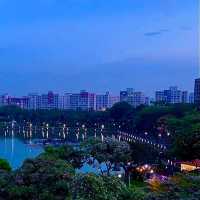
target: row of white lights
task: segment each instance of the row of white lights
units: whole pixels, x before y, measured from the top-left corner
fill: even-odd
[[[131,134],[125,133],[121,133],[121,135],[119,135],[119,140],[121,140],[121,138],[126,141],[130,142],[134,141],[132,142],[140,141],[143,143],[146,143],[151,145],[155,147],[157,147],[161,149],[167,149],[167,147],[165,145],[153,143],[153,142],[143,138],[135,136]]]

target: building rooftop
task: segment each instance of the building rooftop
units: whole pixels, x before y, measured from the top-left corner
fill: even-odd
[[[185,161],[179,162],[182,164],[190,165],[191,166],[200,167],[200,160],[198,159],[190,161]]]

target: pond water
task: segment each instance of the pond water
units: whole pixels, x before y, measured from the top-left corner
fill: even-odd
[[[43,133],[26,132],[18,133],[20,132],[8,131],[8,132],[4,130],[4,131],[0,130],[0,158],[6,159],[10,164],[12,168],[12,169],[16,169],[20,167],[23,163],[24,160],[28,158],[33,158],[37,156],[41,153],[43,152],[43,146],[39,145],[31,145],[35,139],[59,138],[61,139],[66,138],[64,139],[68,142],[78,143],[84,139],[83,135],[81,132],[78,137],[76,133],[68,133],[63,135],[63,133],[54,133],[53,135],[51,131],[49,134],[47,132]],[[94,173],[98,171],[97,169],[86,164],[78,171],[85,172],[94,172]],[[94,136],[94,132],[93,134],[87,135],[87,137]]]
[[[33,146],[35,147],[26,144],[24,140],[22,138],[14,137],[6,137],[1,136],[0,139],[0,158],[6,159],[9,162],[13,169],[15,169],[21,166],[24,160],[28,158],[33,158],[40,154],[43,150],[44,149],[40,146]]]

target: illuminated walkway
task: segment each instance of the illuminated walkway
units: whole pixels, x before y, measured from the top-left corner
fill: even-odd
[[[159,143],[156,143],[155,141],[148,139],[144,138],[140,136],[128,133],[123,132],[119,132],[117,138],[118,136],[118,140],[122,141],[133,142],[137,142],[143,144],[149,145],[159,150],[165,150],[163,151],[167,150],[167,146],[163,144]]]

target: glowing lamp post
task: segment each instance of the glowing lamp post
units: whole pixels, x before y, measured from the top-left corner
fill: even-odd
[[[122,174],[118,174],[118,178],[122,178]]]
[[[105,127],[104,125],[101,125],[101,132],[102,134]]]
[[[105,127],[103,124],[101,127],[101,133],[102,143],[104,140],[103,131]]]
[[[49,124],[46,124],[47,133],[46,134],[47,139],[49,136],[49,130],[48,132],[49,128]]]

